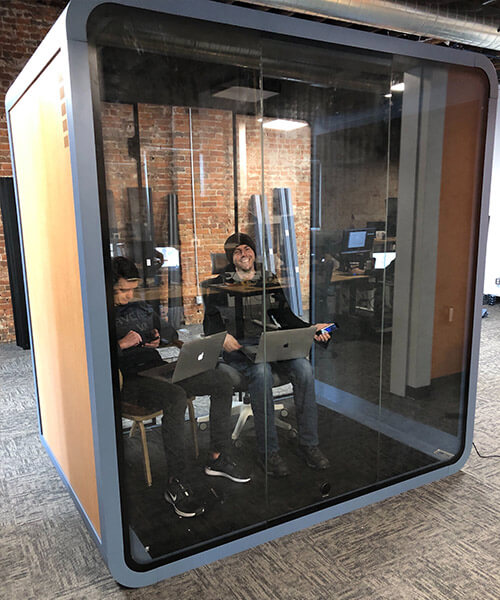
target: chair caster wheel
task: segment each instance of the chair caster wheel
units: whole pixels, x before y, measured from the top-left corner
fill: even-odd
[[[284,418],[288,417],[289,413],[289,411],[285,408],[284,408],[280,410],[280,416]]]
[[[296,429],[292,428],[293,429],[290,429],[288,433],[288,437],[291,439],[296,439],[298,436],[298,432]]]
[[[208,424],[206,422],[202,422],[198,424],[200,431],[204,431],[208,429]]]

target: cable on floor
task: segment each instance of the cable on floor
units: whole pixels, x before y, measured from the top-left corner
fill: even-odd
[[[478,450],[474,442],[472,444],[476,452],[480,458],[500,458],[500,455],[492,454],[494,455],[482,455]]]

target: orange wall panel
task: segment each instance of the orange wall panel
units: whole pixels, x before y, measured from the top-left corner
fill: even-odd
[[[464,354],[470,319],[467,309],[475,275],[475,249],[477,242],[477,227],[481,195],[483,154],[488,86],[484,73],[456,67],[449,72],[444,134],[439,224],[437,268],[431,379],[461,372],[463,368]]]
[[[61,58],[57,54],[10,112],[28,291],[42,430],[43,436],[98,533],[100,529],[84,330],[72,182]]]

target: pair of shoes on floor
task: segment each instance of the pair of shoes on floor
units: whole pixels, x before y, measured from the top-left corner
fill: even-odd
[[[205,474],[211,476],[218,476],[226,478],[237,483],[247,483],[252,479],[248,475],[244,473],[240,467],[230,458],[222,453],[215,459],[213,458],[209,458],[205,467]]]
[[[205,508],[202,502],[197,500],[189,486],[182,482],[177,478],[173,478],[167,485],[164,495],[165,500],[172,505],[176,514],[182,517],[195,517],[204,513]]]
[[[258,460],[259,464],[263,468],[266,475],[273,477],[280,478],[288,476],[289,470],[287,465],[284,459],[280,456],[278,452],[272,452],[267,455],[267,458],[265,455],[261,455]]]
[[[324,470],[330,468],[330,463],[326,456],[320,450],[319,446],[305,446],[299,445],[299,451],[306,463],[308,467],[318,470]]]
[[[165,500],[172,505],[176,514],[182,517],[195,517],[203,514],[205,509],[203,503],[197,500],[193,493],[192,489],[186,484],[175,478],[168,484],[164,494]],[[209,458],[205,467],[205,474],[212,476],[218,476],[227,478],[234,482],[241,483],[247,483],[252,479],[243,473],[237,464],[224,454],[220,454],[217,459]]]
[[[280,456],[278,452],[272,452],[267,457],[263,456],[259,457],[259,462],[266,474],[272,477],[286,477],[289,473],[288,467],[284,459]],[[299,446],[299,451],[306,463],[308,467],[317,470],[324,470],[330,467],[329,461],[320,450],[318,446]]]

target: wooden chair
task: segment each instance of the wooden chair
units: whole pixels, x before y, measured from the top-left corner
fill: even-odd
[[[163,410],[152,411],[151,409],[143,407],[139,405],[123,402],[121,402],[121,413],[122,417],[132,421],[133,423],[128,436],[132,437],[136,429],[139,429],[141,438],[146,481],[148,486],[152,486],[152,479],[149,452],[147,443],[145,422],[155,419],[162,416]],[[199,455],[199,450],[197,434],[197,421],[195,415],[193,403],[194,397],[187,397],[187,404],[193,439],[195,454],[196,459]],[[120,372],[120,390],[123,384],[123,380]]]

